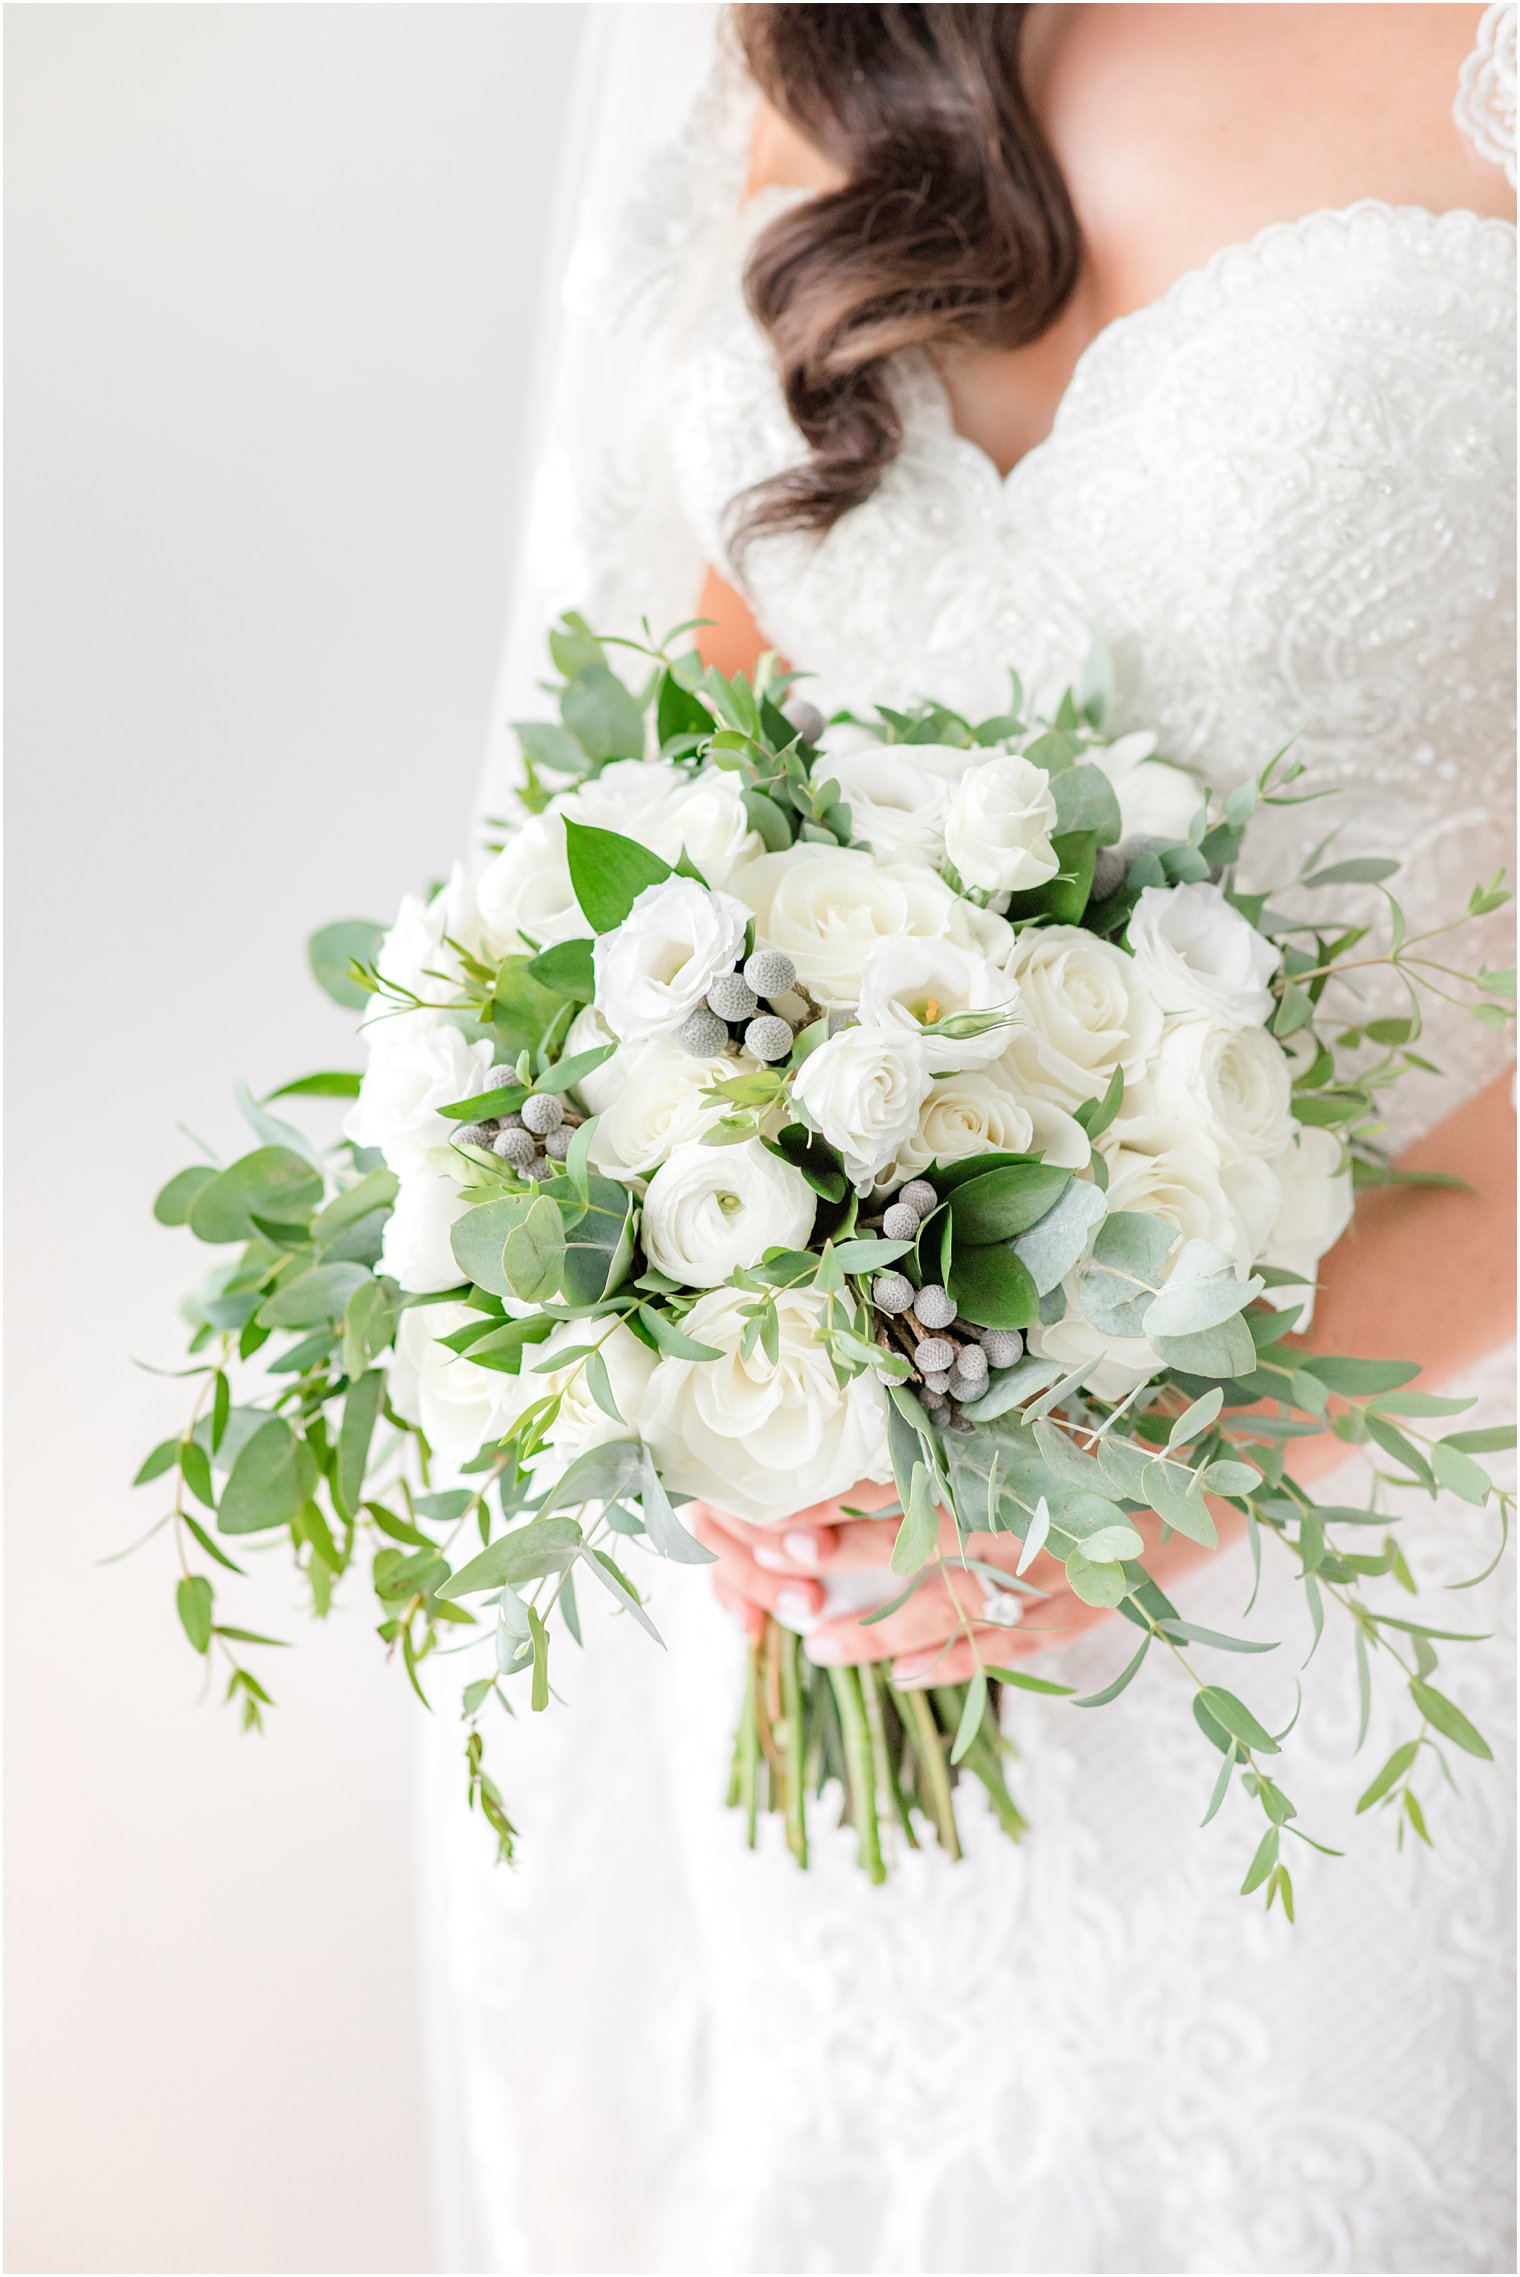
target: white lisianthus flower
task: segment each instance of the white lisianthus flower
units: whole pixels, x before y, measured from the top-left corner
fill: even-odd
[[[1143,889],[1129,922],[1127,939],[1141,977],[1165,1013],[1202,1016],[1236,1028],[1262,1025],[1270,1016],[1274,1002],[1268,985],[1280,962],[1280,952],[1248,923],[1226,900],[1219,886],[1203,882]]]
[[[736,872],[731,885],[756,914],[758,939],[792,957],[800,981],[822,1005],[854,1007],[866,961],[878,944],[903,937],[948,938],[999,963],[1013,937],[1006,921],[963,901],[930,869],[907,863],[883,863],[865,851],[800,841],[789,849],[762,857]]]
[[[446,883],[428,900],[414,894],[404,897],[396,918],[380,945],[375,960],[382,977],[430,1005],[444,1005],[456,1000],[465,974],[451,942],[472,952],[482,945],[483,925],[476,898],[461,864],[455,864]],[[367,1012],[365,1026],[384,1018],[392,1007],[378,999]]]
[[[1196,1017],[1168,1021],[1142,1087],[1159,1111],[1192,1118],[1225,1161],[1243,1156],[1276,1158],[1288,1144],[1292,1127],[1292,1075],[1286,1055],[1272,1036],[1262,1027],[1239,1028]],[[1126,1097],[1120,1120],[1141,1107],[1139,1093]]]
[[[773,1361],[759,1339],[743,1357],[746,1312],[754,1300],[738,1290],[716,1289],[699,1299],[682,1323],[685,1334],[718,1350],[720,1358],[702,1363],[661,1356],[652,1376],[645,1405],[643,1433],[672,1492],[702,1499],[755,1525],[774,1525],[803,1507],[835,1497],[863,1480],[886,1481],[892,1475],[886,1440],[886,1404],[880,1381],[868,1370],[839,1383],[821,1336],[826,1299],[813,1289],[778,1290],[774,1298],[779,1344]]]
[[[841,797],[851,810],[851,838],[870,847],[880,860],[921,863],[935,869],[945,859],[944,820],[953,783],[969,768],[984,761],[983,751],[943,746],[869,743],[838,755],[829,750],[819,764],[819,772],[838,781]]]
[[[343,1122],[343,1135],[359,1146],[380,1148],[389,1166],[401,1176],[428,1165],[428,1157],[449,1146],[460,1130],[459,1122],[441,1116],[440,1107],[481,1093],[495,1054],[489,1042],[468,1043],[458,1028],[446,1022],[424,1025],[427,1015],[402,1012],[369,1026],[370,1056],[359,1093]]]
[[[921,1034],[930,1073],[988,1065],[1001,1056],[1021,1015],[1016,984],[985,958],[950,941],[908,937],[878,946],[869,956],[861,978],[858,1010],[862,1024]],[[1006,1016],[981,1034],[958,1037],[924,1033],[927,1026],[955,1013],[998,1011]]]
[[[1161,1035],[1162,1016],[1129,955],[1077,926],[1030,927],[1017,936],[1007,967],[1017,985],[1028,1025],[1013,1035],[1002,1063],[1020,1093],[1070,1110],[1103,1094],[1116,1067],[1123,1069],[1126,1085],[1141,1080]]]
[[[508,1434],[526,1403],[516,1376],[480,1366],[446,1348],[439,1340],[466,1325],[481,1322],[481,1314],[462,1304],[430,1304],[405,1308],[398,1324],[387,1390],[398,1415],[422,1428],[444,1474],[454,1474],[484,1446]]]
[[[574,1088],[588,1114],[601,1114],[617,1095],[621,1081],[622,1054],[615,1050],[613,1056],[581,1078]],[[587,1005],[578,1012],[567,1030],[562,1057],[574,1057],[617,1042],[594,1005]]]
[[[932,1163],[948,1164],[992,1151],[1043,1153],[1047,1161],[1069,1169],[1085,1169],[1091,1153],[1086,1135],[1070,1115],[1044,1101],[1021,1099],[1003,1072],[996,1067],[966,1070],[933,1082],[923,1104],[917,1127],[876,1179],[877,1192],[889,1192],[926,1172]]]
[[[998,893],[1030,890],[1056,876],[1060,865],[1050,841],[1058,816],[1047,773],[1017,754],[1002,753],[968,770],[954,787],[945,813],[944,832],[945,851],[967,887]]]
[[[547,1447],[553,1451],[555,1471],[597,1446],[639,1434],[644,1403],[657,1357],[621,1322],[604,1335],[598,1324],[581,1321],[559,1323],[541,1344],[524,1349],[520,1375],[506,1379],[519,1388],[518,1414],[547,1394],[560,1394],[560,1407],[547,1433]],[[573,1361],[562,1367],[548,1366],[560,1352],[583,1349],[591,1343],[601,1352],[614,1402],[623,1420],[618,1424],[598,1405],[590,1390],[585,1361]]]
[[[768,1249],[804,1247],[812,1230],[816,1209],[815,1191],[794,1167],[771,1153],[758,1139],[710,1147],[693,1141],[675,1148],[650,1181],[643,1208],[642,1242],[650,1264],[670,1278],[693,1288],[713,1288],[726,1281],[736,1269],[755,1267]]]
[[[1085,761],[1099,768],[1109,779],[1118,800],[1123,835],[1184,841],[1205,797],[1204,788],[1186,770],[1166,760],[1153,757],[1157,740],[1153,733],[1137,732],[1083,754]]]
[[[480,910],[498,954],[523,953],[585,936],[590,930],[574,893],[569,871],[563,815],[553,807],[526,819],[482,872],[476,889]]]
[[[454,1258],[450,1243],[451,1230],[468,1208],[458,1181],[443,1170],[420,1166],[401,1179],[395,1202],[385,1225],[379,1267],[410,1294],[430,1294],[460,1285],[466,1278]]]
[[[1350,1165],[1342,1159],[1341,1145],[1329,1130],[1311,1126],[1302,1128],[1272,1166],[1281,1192],[1277,1218],[1263,1253],[1263,1261],[1302,1276],[1302,1286],[1278,1286],[1264,1292],[1265,1301],[1280,1308],[1303,1300],[1306,1307],[1299,1327],[1306,1327],[1312,1317],[1315,1279],[1321,1259],[1343,1234],[1352,1216],[1354,1196]]]
[[[792,1080],[792,1101],[843,1159],[847,1172],[859,1188],[868,1185],[915,1132],[932,1081],[923,1040],[908,1025],[888,1027],[861,1023],[849,1027],[815,1047]]]
[[[593,955],[597,1007],[609,1029],[623,1041],[638,1041],[676,1028],[703,1000],[715,977],[732,970],[742,950],[749,913],[742,903],[729,894],[709,890],[688,877],[675,875],[641,891],[621,925],[595,939]]]
[[[616,1064],[618,1074],[600,1108],[588,1155],[593,1167],[616,1179],[643,1177],[658,1169],[676,1149],[697,1141],[724,1114],[723,1106],[703,1096],[705,1090],[720,1080],[751,1071],[759,1064],[749,1057],[720,1054],[699,1059],[662,1036],[642,1044],[621,1047],[614,1060],[592,1077],[593,1085]]]

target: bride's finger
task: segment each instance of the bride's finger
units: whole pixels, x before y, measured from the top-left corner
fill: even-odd
[[[978,1666],[990,1668],[1006,1665],[1010,1655],[1010,1633],[1004,1628],[977,1627],[969,1639],[963,1634],[948,1643],[905,1654],[894,1660],[890,1673],[892,1682],[900,1689],[920,1689],[969,1681]]]
[[[805,1639],[805,1651],[815,1663],[831,1666],[879,1660],[931,1647],[937,1648],[953,1634],[964,1617],[958,1605],[952,1603],[945,1583],[936,1577],[923,1582],[904,1606],[880,1621],[843,1617],[819,1623]],[[980,1592],[973,1590],[974,1603],[980,1607]]]
[[[706,1506],[693,1505],[689,1513],[695,1537],[719,1556],[720,1566],[713,1576],[721,1603],[739,1596],[755,1607],[793,1619],[812,1619],[823,1607],[825,1590],[819,1581],[797,1574],[779,1575],[761,1570],[746,1543],[717,1519]]]

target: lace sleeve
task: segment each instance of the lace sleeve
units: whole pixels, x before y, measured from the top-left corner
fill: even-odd
[[[1461,132],[1484,161],[1502,168],[1512,186],[1516,183],[1516,0],[1493,0],[1480,21],[1476,42],[1461,71],[1453,115]]]

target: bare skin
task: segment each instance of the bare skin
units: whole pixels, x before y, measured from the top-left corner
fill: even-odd
[[[1217,251],[1272,224],[1364,199],[1514,217],[1514,193],[1459,137],[1450,113],[1459,70],[1474,41],[1480,10],[1461,5],[1353,6],[1037,6],[1026,33],[1026,85],[1069,183],[1083,234],[1084,268],[1070,306],[1043,339],[1020,351],[958,350],[940,359],[957,426],[1005,472],[1046,436],[1079,356],[1105,326],[1152,301]],[[1408,1166],[1454,1172],[1474,1191],[1401,1190],[1368,1194],[1350,1232],[1323,1263],[1312,1348],[1419,1362],[1433,1387],[1457,1375],[1514,1335],[1515,1126],[1507,1076],[1474,1097],[1407,1157]],[[1109,1616],[1072,1597],[1054,1560],[1038,1558],[1025,1577],[1049,1593],[1014,1631],[977,1624],[982,1590],[948,1562],[955,1543],[947,1527],[945,1573],[925,1581],[902,1612],[866,1628],[856,1618],[819,1624],[806,1647],[819,1662],[891,1659],[898,1683],[960,1681],[979,1660],[1002,1664],[1071,1638]],[[718,1553],[717,1594],[752,1634],[770,1610],[817,1614],[828,1574],[888,1561],[897,1520],[844,1522],[839,1502],[812,1507],[783,1528],[763,1530],[699,1506],[695,1530]],[[826,191],[841,175],[768,106],[758,120],[747,191],[782,183]],[[767,641],[742,598],[713,570],[702,591],[703,656],[726,672],[752,670]],[[1145,1562],[1165,1588],[1209,1556],[1181,1537],[1153,1546]],[[1292,1470],[1307,1485],[1347,1455],[1330,1435],[1297,1443]],[[973,1536],[970,1554],[1011,1570],[1022,1547],[1004,1537]],[[841,1503],[868,1509],[892,1501],[892,1489],[861,1485]],[[1240,1528],[1235,1514],[1216,1507],[1223,1543]],[[975,1635],[945,1647],[970,1615]]]

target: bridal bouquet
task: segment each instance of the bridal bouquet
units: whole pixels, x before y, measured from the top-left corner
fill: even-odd
[[[508,1851],[515,1831],[484,1757],[483,1719],[520,1698],[543,1710],[589,1587],[658,1637],[630,1552],[703,1563],[681,1505],[698,1498],[762,1527],[872,1480],[896,1492],[895,1603],[952,1566],[978,1662],[969,1682],[898,1692],[878,1666],[814,1668],[792,1632],[772,1624],[750,1654],[731,1795],[750,1820],[774,1807],[805,1863],[810,1802],[837,1786],[866,1870],[880,1879],[892,1838],[957,1845],[956,1784],[977,1780],[1010,1835],[1024,1825],[1005,1783],[1001,1693],[1066,1689],[988,1652],[1044,1550],[1083,1602],[1116,1609],[1137,1633],[1134,1657],[1092,1705],[1118,1698],[1156,1644],[1192,1678],[1199,1735],[1215,1757],[1210,1818],[1237,1779],[1265,1822],[1243,1885],[1293,1908],[1284,1842],[1302,1833],[1279,1774],[1283,1738],[1194,1660],[1263,1648],[1185,1621],[1147,1572],[1141,1516],[1211,1546],[1221,1505],[1245,1514],[1253,1549],[1296,1562],[1316,1643],[1330,1602],[1345,1616],[1366,1703],[1375,1660],[1407,1686],[1412,1729],[1363,1795],[1427,1837],[1416,1784],[1428,1763],[1488,1746],[1434,1676],[1448,1631],[1383,1608],[1370,1584],[1412,1581],[1382,1503],[1384,1478],[1507,1508],[1479,1460],[1514,1434],[1443,1430],[1461,1404],[1409,1388],[1414,1368],[1302,1350],[1319,1258],[1347,1225],[1357,1178],[1389,1178],[1374,1149],[1379,1093],[1417,1060],[1419,983],[1436,967],[1393,903],[1393,946],[1374,960],[1363,926],[1304,915],[1295,889],[1382,885],[1392,864],[1339,859],[1263,896],[1236,881],[1257,806],[1305,795],[1281,757],[1216,806],[1143,735],[1109,735],[1100,660],[1048,717],[1034,717],[1015,678],[1004,714],[971,722],[937,705],[825,723],[775,670],[729,681],[667,645],[645,647],[637,693],[574,617],[553,636],[560,719],[523,725],[521,809],[473,887],[460,870],[391,926],[330,926],[312,945],[317,977],[363,1016],[366,1072],[305,1077],[282,1094],[351,1097],[341,1142],[322,1149],[245,1095],[258,1146],[171,1179],[156,1214],[227,1252],[188,1306],[200,1368],[195,1412],[140,1473],[173,1476],[181,1623],[255,1725],[268,1699],[217,1599],[247,1537],[271,1536],[297,1564],[317,1615],[363,1556],[390,1646],[416,1686],[441,1643],[479,1638],[487,1665],[464,1692],[470,1792]],[[1366,1507],[1319,1506],[1284,1467],[1294,1437],[1328,1428],[1372,1460]],[[1378,960],[1407,984],[1407,1012],[1357,1020],[1345,973]],[[1503,1020],[1506,975],[1474,982],[1477,1017]],[[976,1537],[1017,1537],[1017,1571],[976,1556]]]

